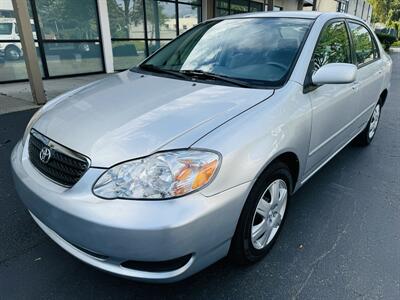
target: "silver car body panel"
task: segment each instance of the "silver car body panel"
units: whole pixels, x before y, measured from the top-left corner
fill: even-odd
[[[66,146],[91,158],[93,167],[109,167],[119,162],[145,156],[155,152],[175,139],[195,129],[197,136],[208,132],[222,123],[249,108],[268,98],[273,94],[273,90],[255,89],[249,93],[249,89],[199,83],[141,74],[129,71],[125,71],[94,84],[77,92],[64,101],[59,102],[41,116],[34,126],[37,131]]]
[[[259,175],[274,159],[284,153],[293,153],[299,161],[299,173],[294,192],[339,151],[366,126],[380,94],[389,88],[392,64],[390,58],[379,45],[381,59],[358,69],[355,83],[325,85],[309,92],[304,92],[304,83],[312,54],[322,28],[329,20],[348,18],[362,22],[355,17],[334,13],[325,14],[300,12],[251,14],[251,17],[285,17],[311,18],[315,21],[288,82],[280,89],[273,90],[251,89],[191,82],[183,80],[124,72],[63,95],[45,105],[34,117],[29,126],[60,144],[89,157],[93,165],[72,188],[65,188],[50,181],[35,169],[29,159],[27,151],[28,136],[15,147],[11,159],[17,191],[41,228],[55,241],[74,256],[98,268],[119,275],[142,280],[170,282],[184,278],[204,268],[226,255],[242,209],[248,194]],[[149,155],[157,151],[187,148],[208,148],[222,154],[222,161],[219,171],[213,182],[200,191],[177,199],[158,201],[106,200],[96,197],[92,192],[92,186],[105,169],[117,163]],[[120,263],[125,260],[162,261],[189,254],[193,255],[189,262],[180,269],[169,272],[145,272],[123,268]],[[107,260],[101,261],[80,250],[74,245],[108,256]],[[227,18],[250,17],[246,14]]]

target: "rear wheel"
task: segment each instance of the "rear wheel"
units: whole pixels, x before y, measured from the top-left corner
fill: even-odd
[[[364,146],[368,146],[372,141],[375,136],[379,124],[381,113],[381,103],[379,102],[375,107],[372,115],[366,127],[356,138],[357,145],[358,144]]]
[[[290,172],[287,166],[280,162],[272,164],[260,177],[255,184],[247,199],[239,220],[235,234],[232,240],[230,252],[231,256],[238,262],[244,264],[258,261],[264,257],[272,247],[282,227],[285,218],[292,186],[292,180]]]
[[[19,48],[15,46],[8,46],[5,50],[5,58],[8,60],[19,60],[21,57],[21,52]]]

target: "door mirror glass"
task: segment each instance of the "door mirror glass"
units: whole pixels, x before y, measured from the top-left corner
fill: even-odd
[[[354,82],[356,78],[357,72],[357,68],[354,64],[340,63],[331,63],[321,67],[313,74],[312,79],[312,83],[317,86],[325,84],[346,84]]]

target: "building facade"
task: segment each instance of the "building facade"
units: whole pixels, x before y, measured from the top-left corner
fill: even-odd
[[[323,11],[342,11],[354,14],[366,19],[370,18],[372,10],[366,0],[313,0],[276,0],[83,0],[27,0],[38,59],[43,79],[95,73],[120,71],[136,64],[174,38],[206,19],[219,16],[268,10],[290,10],[315,9]],[[0,0],[0,83],[9,82],[28,79],[19,35],[11,0]]]

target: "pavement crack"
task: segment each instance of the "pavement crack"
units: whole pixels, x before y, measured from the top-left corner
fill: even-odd
[[[345,233],[346,233],[350,223],[347,223],[343,230],[339,232],[333,244],[328,250],[324,252],[313,261],[309,264],[310,270],[306,278],[302,283],[300,287],[292,298],[293,299],[297,299],[300,294],[301,294],[303,290],[307,285],[316,268],[321,261],[322,261],[331,253],[336,249],[338,244],[342,238]]]

